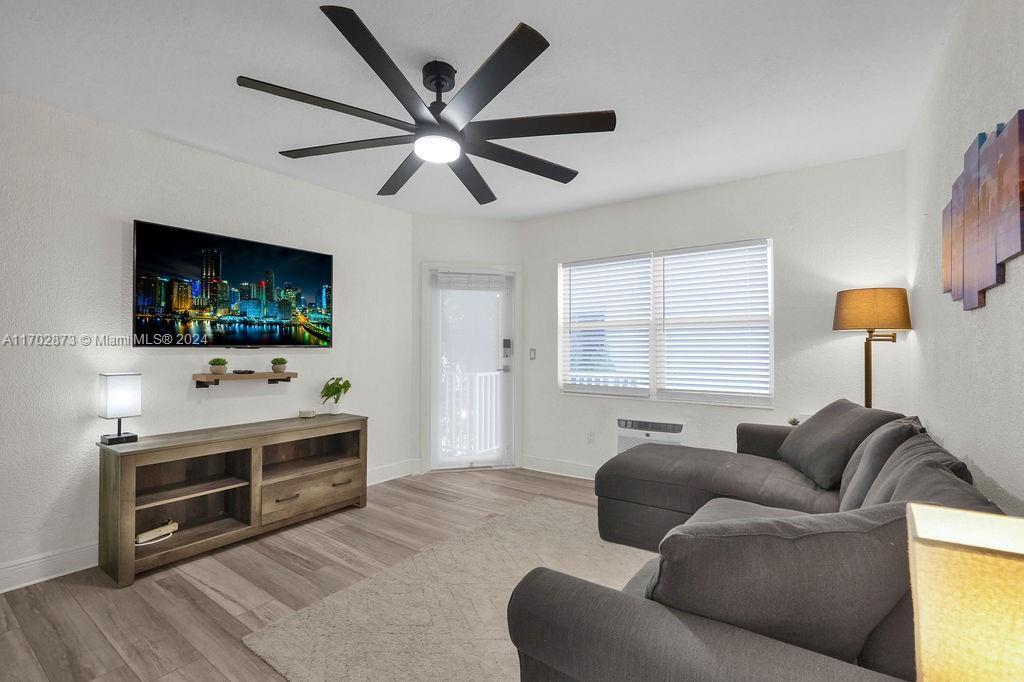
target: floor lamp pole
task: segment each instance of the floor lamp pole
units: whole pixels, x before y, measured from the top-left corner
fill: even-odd
[[[864,406],[869,408],[872,407],[872,377],[873,373],[872,362],[872,342],[896,342],[896,333],[876,334],[874,329],[868,329],[864,345],[865,387],[865,393]]]
[[[872,376],[873,372],[872,365],[872,343],[874,330],[868,330],[864,345],[864,387],[865,393],[864,402],[864,406],[868,408],[872,407]]]

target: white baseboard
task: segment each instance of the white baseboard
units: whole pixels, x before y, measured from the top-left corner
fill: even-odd
[[[50,552],[12,561],[0,566],[0,593],[5,592],[98,565],[98,547],[95,542],[78,548]]]
[[[419,473],[420,465],[420,459],[409,459],[391,464],[369,468],[367,472],[367,484],[369,485],[413,474]]]
[[[524,455],[523,460],[523,468],[527,469],[585,479],[593,480],[598,467],[593,465],[586,465],[557,459],[536,457]]]
[[[98,565],[98,545],[94,543],[69,550],[59,550],[12,561],[0,566],[0,593],[8,591],[92,567]],[[369,469],[367,473],[368,484],[378,483],[419,472],[419,459],[410,459]]]

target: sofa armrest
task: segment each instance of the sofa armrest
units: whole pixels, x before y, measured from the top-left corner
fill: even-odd
[[[546,568],[537,568],[525,576],[515,588],[508,606],[508,623],[511,640],[521,653],[574,680],[693,680],[730,682],[764,680],[768,670],[772,679],[797,680],[892,680],[897,679],[723,623],[670,608],[638,596],[626,594]]]
[[[783,442],[795,427],[784,425],[741,423],[736,427],[737,447],[737,453],[754,455],[772,459],[779,459],[778,451]]]

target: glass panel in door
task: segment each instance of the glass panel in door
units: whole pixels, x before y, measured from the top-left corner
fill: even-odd
[[[511,465],[511,399],[512,381],[510,288],[504,276],[480,276],[475,279],[446,277],[443,272],[435,281],[435,324],[433,362],[434,404],[432,408],[432,468],[454,468]]]

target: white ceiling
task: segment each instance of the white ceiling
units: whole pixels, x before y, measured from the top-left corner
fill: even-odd
[[[375,194],[409,150],[395,147],[297,160],[281,157],[278,150],[395,134],[394,129],[237,87],[233,79],[242,74],[408,120],[409,116],[311,0],[31,0],[0,0],[0,87],[68,109],[145,130],[317,184],[412,212],[453,216],[522,219],[746,177],[902,149],[960,0],[673,0],[621,2],[586,0],[347,0],[419,90],[422,64],[437,57],[455,65],[462,83],[521,20],[545,35],[552,46],[482,112],[478,119],[612,108],[619,118],[616,132],[505,141],[501,143],[581,170],[568,186],[479,159],[475,162],[499,200],[479,207],[447,167],[424,165],[395,198]]]

